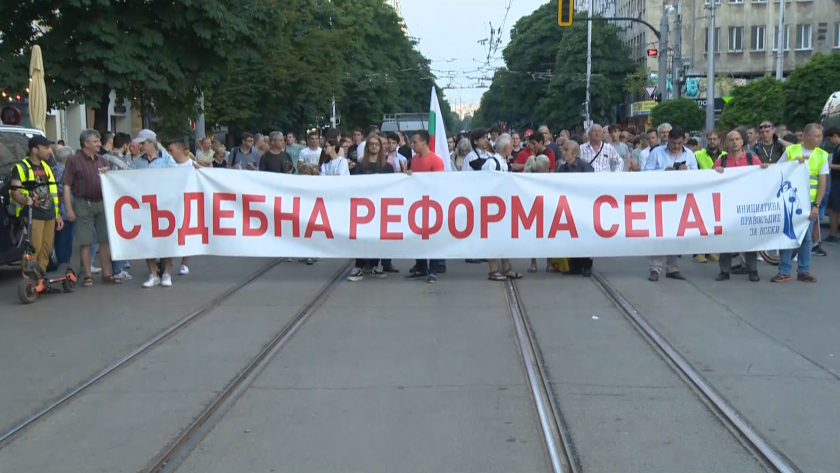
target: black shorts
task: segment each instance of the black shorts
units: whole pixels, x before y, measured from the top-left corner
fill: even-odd
[[[833,181],[831,185],[827,207],[835,212],[840,212],[840,181]]]

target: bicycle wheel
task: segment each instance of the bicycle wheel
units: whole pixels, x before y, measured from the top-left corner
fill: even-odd
[[[766,263],[777,267],[780,263],[780,254],[779,250],[767,250],[765,251],[760,251],[759,253]],[[798,249],[794,249],[792,255],[794,259],[798,253]]]

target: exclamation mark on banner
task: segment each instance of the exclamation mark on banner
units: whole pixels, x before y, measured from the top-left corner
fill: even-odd
[[[721,221],[721,214],[720,193],[713,193],[713,203],[715,218],[715,222],[719,224]],[[714,235],[722,235],[723,231],[722,225],[716,225],[714,228]]]

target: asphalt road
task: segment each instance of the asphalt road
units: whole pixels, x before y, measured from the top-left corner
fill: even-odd
[[[186,460],[179,471],[365,471],[542,472],[550,469],[501,284],[486,281],[486,267],[453,261],[436,286],[402,280],[410,262],[398,261],[402,276],[342,283]],[[775,269],[761,263],[762,283],[753,284],[740,277],[725,283],[715,282],[716,263],[696,264],[687,256],[679,260],[689,281],[649,283],[644,259],[598,260],[595,267],[772,443],[805,472],[834,472],[840,460],[835,440],[840,432],[840,349],[840,326],[832,290],[839,275],[840,247],[827,244],[828,258],[814,258],[813,271],[821,283],[770,284]],[[552,387],[584,472],[763,471],[761,466],[622,316],[591,280],[540,273],[517,282]],[[282,262],[210,312],[94,386],[0,448],[0,471],[140,471],[170,443],[329,279],[344,261],[323,261],[313,266]],[[136,280],[120,286],[101,286],[48,296],[29,306],[21,306],[15,295],[16,274],[0,271],[0,431],[5,429],[270,263],[268,259],[195,258],[190,277],[176,277],[174,288],[142,290],[140,263],[133,263]]]

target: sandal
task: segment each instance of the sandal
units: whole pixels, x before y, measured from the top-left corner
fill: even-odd
[[[120,284],[123,282],[121,278],[110,275],[106,276],[104,275],[103,274],[102,279],[103,284]]]
[[[498,271],[494,271],[489,273],[488,279],[492,281],[504,281],[507,279],[505,275]]]
[[[537,270],[537,265],[538,264],[534,263],[529,266],[528,271],[530,273],[535,273],[539,270]]]
[[[515,280],[522,279],[523,275],[512,270],[513,269],[509,269],[504,274],[505,278]]]
[[[83,282],[83,287],[92,287],[93,285],[93,278],[90,276],[86,276],[88,277],[84,277]]]

